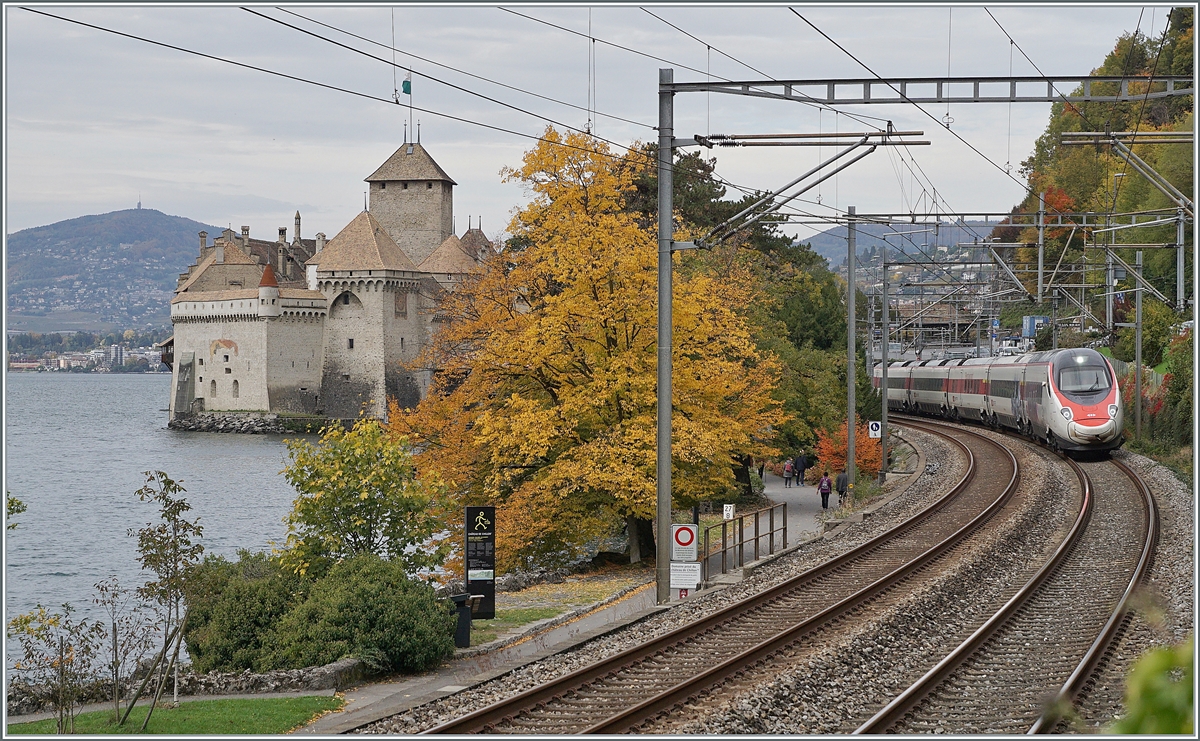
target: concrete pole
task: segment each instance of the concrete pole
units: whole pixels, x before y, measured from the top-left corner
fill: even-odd
[[[848,397],[847,466],[847,473],[850,498],[853,502],[853,488],[855,481],[855,428],[856,424],[855,385],[856,326],[855,305],[856,283],[855,275],[856,253],[856,239],[855,206],[848,206],[848,247],[847,270],[848,292],[847,296],[848,312],[847,328],[848,332],[847,347]]]
[[[1037,301],[1039,305],[1042,303],[1043,297],[1044,271],[1044,220],[1045,194],[1043,191],[1039,196],[1038,225],[1038,266],[1037,289]]]
[[[656,482],[656,591],[657,605],[670,602],[670,547],[672,512],[672,456],[671,451],[672,429],[672,272],[673,212],[673,92],[661,87],[673,83],[673,68],[660,69],[658,175],[659,232],[658,237],[658,314]]]
[[[1136,293],[1135,302],[1135,438],[1140,444],[1141,440],[1142,396],[1141,380],[1142,374],[1142,298],[1143,290],[1139,281],[1135,288]],[[1136,254],[1135,270],[1140,277],[1142,273],[1142,251],[1138,250]]]
[[[888,355],[890,336],[890,315],[888,301],[888,281],[886,251],[887,247],[885,242],[882,263],[883,268],[882,279],[882,329],[881,386],[882,394],[881,427],[882,461],[879,479],[881,487],[886,481],[886,474],[889,462],[888,451]]]

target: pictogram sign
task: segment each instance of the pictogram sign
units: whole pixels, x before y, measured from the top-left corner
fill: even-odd
[[[671,561],[685,562],[696,561],[698,557],[698,526],[691,524],[672,524]]]
[[[868,426],[869,438],[881,438],[882,434],[882,427],[880,421],[869,421]]]

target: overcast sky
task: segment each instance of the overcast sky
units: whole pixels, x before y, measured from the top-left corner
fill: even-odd
[[[221,226],[249,224],[255,237],[271,239],[301,211],[305,238],[321,230],[331,238],[362,209],[364,181],[403,141],[409,95],[393,105],[393,67],[231,6],[33,6],[43,11],[168,44],[381,98],[384,102],[334,91],[49,18],[5,5],[5,232],[134,206],[140,196],[143,206]],[[784,6],[646,6],[681,32],[636,6],[504,6],[579,33],[569,33],[492,6],[289,6],[285,9],[390,47],[394,27],[397,63],[414,69],[412,105],[530,135],[539,135],[548,122],[432,80],[431,76],[568,125],[584,128],[588,121],[590,57],[594,56],[594,133],[621,144],[656,138],[658,68],[674,66],[676,82],[762,77],[721,52],[775,79],[856,78],[871,75]],[[803,16],[883,76],[1036,75],[1008,39],[982,6],[794,6]],[[1168,6],[1072,5],[1063,7],[995,6],[991,13],[1046,75],[1084,75],[1100,64],[1122,32],[1161,33]],[[533,140],[416,111],[424,146],[458,184],[453,197],[457,233],[479,218],[489,236],[502,232],[525,196],[517,185],[501,183],[500,168],[518,164]],[[945,208],[958,211],[1005,211],[1021,198],[1021,187],[911,105],[845,106],[844,113],[889,118],[899,130],[924,130],[932,145],[911,150]],[[862,131],[863,123],[806,105],[725,95],[688,94],[676,96],[676,134]],[[841,209],[853,203],[861,213],[909,211],[923,194],[896,151],[880,150],[805,197]],[[1049,104],[952,105],[952,129],[998,164],[1018,167],[1047,123]],[[759,189],[778,188],[819,162],[816,148],[717,149],[718,174],[732,182]],[[390,60],[391,50],[262,5],[258,11]],[[562,102],[548,101],[461,73],[469,73]],[[664,63],[602,42],[609,42],[668,60]],[[939,120],[947,113],[944,105],[926,107]]]

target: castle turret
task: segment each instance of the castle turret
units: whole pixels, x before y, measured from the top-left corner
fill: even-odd
[[[299,211],[296,211],[294,219],[294,243],[299,244],[301,241],[301,216]]]
[[[281,316],[280,291],[274,272],[269,264],[264,269],[258,288],[259,296],[258,317],[276,317]]]
[[[369,210],[413,263],[420,263],[436,250],[453,232],[453,181],[419,143],[407,143],[400,148],[368,178],[370,199]]]

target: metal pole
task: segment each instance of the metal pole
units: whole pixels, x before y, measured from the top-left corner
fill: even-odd
[[[1044,266],[1044,224],[1045,192],[1039,193],[1038,225],[1038,266],[1037,289],[1037,300],[1038,304],[1042,304],[1043,296]]]
[[[1114,276],[1114,265],[1111,250],[1106,247],[1105,254],[1105,260],[1106,264],[1105,273],[1105,320],[1106,324],[1105,329],[1110,335],[1113,331],[1113,293],[1115,285]]]
[[[672,286],[673,196],[673,92],[661,88],[673,82],[673,68],[660,69],[658,175],[659,194],[658,277],[657,436],[656,476],[657,528],[656,559],[656,595],[658,605],[670,602],[670,528],[672,516],[672,457],[671,453],[672,427]]]
[[[847,269],[848,291],[847,295],[848,309],[847,327],[848,331],[847,345],[848,351],[847,365],[848,379],[848,406],[847,417],[848,421],[847,440],[847,481],[852,496],[855,479],[855,381],[856,327],[855,304],[856,285],[855,274],[856,252],[856,225],[854,216],[856,212],[856,206],[849,206],[847,211],[848,217],[848,256]]]
[[[1141,442],[1142,392],[1141,384],[1142,368],[1142,289],[1140,285],[1135,287],[1136,294],[1135,303],[1135,435],[1136,441]],[[1139,249],[1136,253],[1136,272],[1140,277],[1142,270],[1142,253]]]
[[[1179,312],[1185,309],[1185,286],[1184,282],[1185,270],[1185,215],[1183,210],[1179,208],[1178,213],[1176,242],[1177,246],[1176,267],[1177,271],[1176,290],[1176,308]]]
[[[881,387],[882,391],[881,422],[882,461],[879,479],[881,487],[886,481],[886,472],[889,464],[888,451],[888,354],[890,338],[890,316],[888,300],[888,278],[885,243],[883,250],[882,297],[882,330]]]

